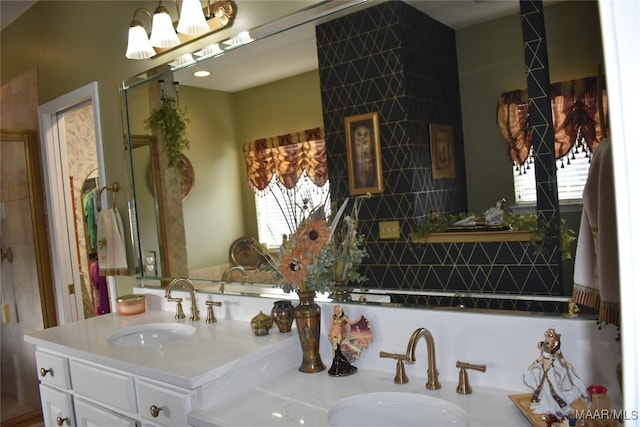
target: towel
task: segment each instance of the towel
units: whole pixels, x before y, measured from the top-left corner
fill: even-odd
[[[619,326],[620,322],[619,312],[620,308],[617,229],[611,140],[607,138],[601,141],[594,153],[583,193],[583,208],[577,242],[574,272],[573,298],[576,303],[597,309],[599,313],[599,320]]]
[[[99,270],[101,276],[128,275],[128,269],[124,239],[124,233],[121,218],[119,213],[115,207],[101,210],[98,215],[97,233],[98,251]]]

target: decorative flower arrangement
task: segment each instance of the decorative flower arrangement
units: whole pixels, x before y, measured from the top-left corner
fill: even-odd
[[[358,272],[358,268],[364,258],[368,255],[363,245],[364,241],[363,237],[357,233],[357,214],[361,200],[369,195],[356,198],[352,215],[343,215],[348,199],[344,201],[331,222],[327,219],[323,206],[314,209],[298,225],[295,231],[287,237],[280,248],[280,259],[268,258],[271,267],[285,292],[298,291],[302,292],[313,291],[322,293],[330,290],[339,281],[363,282],[367,279]]]

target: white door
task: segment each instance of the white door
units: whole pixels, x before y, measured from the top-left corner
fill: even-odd
[[[56,300],[59,324],[85,319],[87,299],[86,284],[90,283],[83,250],[79,249],[80,234],[77,218],[83,215],[82,209],[78,207],[77,182],[86,178],[86,173],[76,177],[70,165],[76,162],[77,153],[70,149],[67,141],[70,137],[66,118],[81,109],[88,106],[92,109],[93,128],[85,139],[95,141],[95,148],[79,154],[84,157],[82,161],[91,165],[88,169],[97,169],[97,180],[100,187],[104,186],[104,164],[103,160],[97,83],[93,82],[78,89],[40,106],[38,110],[47,198],[49,217],[49,230],[52,249],[53,271],[56,290]],[[85,297],[83,302],[83,289]]]

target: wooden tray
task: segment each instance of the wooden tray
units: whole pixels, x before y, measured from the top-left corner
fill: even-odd
[[[543,414],[536,414],[531,411],[530,404],[532,393],[527,393],[523,394],[517,394],[509,395],[509,398],[513,401],[516,406],[534,427],[546,427],[547,425]],[[588,409],[588,404],[579,398],[570,405],[577,410],[584,410]]]

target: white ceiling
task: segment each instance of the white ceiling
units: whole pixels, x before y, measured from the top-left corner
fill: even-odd
[[[318,68],[316,52],[315,25],[328,19],[320,19],[295,28],[257,41],[230,52],[176,72],[173,78],[184,86],[193,86],[228,92],[236,92],[289,77]],[[404,0],[409,4],[426,14],[454,29],[459,29],[479,23],[505,16],[519,13],[519,1],[515,0]],[[211,77],[197,78],[192,75],[193,71],[205,69],[211,71]],[[377,3],[373,1],[361,7],[368,7]],[[354,9],[350,9],[345,13],[351,13]]]

